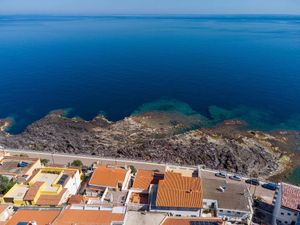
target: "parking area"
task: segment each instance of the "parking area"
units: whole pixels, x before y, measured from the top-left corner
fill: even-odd
[[[205,179],[216,179],[221,180],[225,183],[223,184],[234,183],[238,183],[243,182],[249,190],[252,196],[259,198],[263,201],[271,205],[275,194],[275,191],[263,188],[261,185],[257,186],[245,183],[246,178],[242,178],[242,181],[236,181],[228,178],[229,177],[228,175],[233,175],[231,174],[227,174],[227,177],[225,178],[223,178],[215,176],[216,170],[215,172],[207,170],[201,170],[201,177]]]

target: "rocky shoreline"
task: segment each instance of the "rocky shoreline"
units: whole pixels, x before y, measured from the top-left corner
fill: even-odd
[[[214,127],[208,128],[193,128],[195,118],[178,113],[168,112],[150,112],[132,116],[116,122],[108,121],[104,116],[98,116],[91,121],[87,121],[80,118],[65,118],[63,112],[56,111],[28,126],[23,133],[15,135],[8,134],[5,130],[8,124],[3,122],[4,129],[0,129],[0,146],[11,148],[23,148],[51,152],[58,152],[76,154],[88,154],[103,157],[110,157],[143,160],[165,163],[173,163],[183,165],[196,165],[203,164],[210,168],[230,171],[254,177],[269,177],[283,172],[291,166],[290,151],[296,131],[265,132],[248,130],[243,122],[235,120],[226,121]]]

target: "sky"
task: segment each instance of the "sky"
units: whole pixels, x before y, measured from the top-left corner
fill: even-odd
[[[89,15],[112,14],[300,14],[300,0],[0,0],[0,15],[7,14],[47,14],[70,15]]]

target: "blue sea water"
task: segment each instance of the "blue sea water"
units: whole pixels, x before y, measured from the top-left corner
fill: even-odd
[[[70,116],[79,116],[85,119],[90,119],[103,111],[110,120],[118,120],[130,115],[137,110],[169,109],[202,114],[213,121],[220,121],[224,119],[239,118],[246,120],[250,126],[259,129],[275,129],[279,128],[300,129],[300,17],[290,16],[169,16],[126,16],[78,17],[0,16],[0,118],[12,117],[16,123],[10,129],[10,133],[19,133],[29,124],[46,115],[49,111],[57,109],[70,109]]]

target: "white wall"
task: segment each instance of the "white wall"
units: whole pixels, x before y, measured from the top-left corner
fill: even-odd
[[[13,214],[14,210],[13,211],[13,206],[9,205],[11,206],[8,206],[0,215],[0,222],[4,222],[5,221]]]
[[[129,185],[129,183],[131,176],[131,171],[129,168],[128,170],[125,177],[124,181],[122,185],[122,189],[120,190],[124,191],[122,190],[127,190]]]
[[[196,211],[186,211],[174,210],[170,210],[154,209],[150,209],[151,212],[157,212],[166,213],[172,216],[176,216],[189,217],[199,217],[201,214],[201,209],[200,209]]]
[[[277,195],[275,195],[276,197],[273,214],[273,225],[280,224],[285,224],[289,225],[294,221],[296,224],[299,213],[295,212],[295,211],[284,208],[281,208],[281,192],[282,194],[281,185],[277,191],[276,190]]]
[[[69,193],[72,195],[75,195],[77,192],[80,186],[81,183],[80,174],[78,170],[73,177],[74,178],[69,179],[69,180],[65,186],[65,188],[67,188]]]

